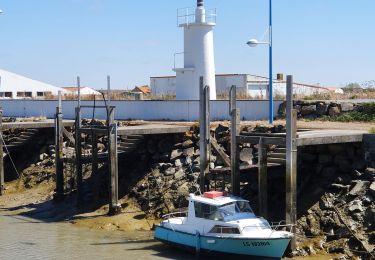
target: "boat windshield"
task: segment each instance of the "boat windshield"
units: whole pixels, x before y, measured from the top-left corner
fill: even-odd
[[[246,201],[236,201],[234,202],[228,203],[221,206],[220,205],[218,209],[223,215],[224,216],[231,216],[237,213],[253,213],[253,212],[248,202]]]

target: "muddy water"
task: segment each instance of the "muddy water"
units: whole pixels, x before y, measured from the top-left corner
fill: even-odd
[[[119,232],[92,231],[76,227],[67,223],[49,223],[41,222],[17,216],[4,216],[0,211],[0,259],[23,260],[36,259],[34,260],[54,259],[63,260],[108,259],[114,260],[121,259],[134,259],[138,260],[155,259],[195,259],[193,255],[171,249],[153,240],[151,233],[136,232],[136,235]]]

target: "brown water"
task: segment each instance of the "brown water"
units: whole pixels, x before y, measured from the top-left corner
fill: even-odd
[[[4,216],[0,211],[0,260],[27,260],[31,259],[40,260],[48,259],[67,260],[83,260],[87,259],[91,260],[98,259],[102,260],[132,259],[140,260],[153,259],[195,259],[194,255],[172,249],[157,242],[152,239],[152,233],[148,232],[138,232],[131,234],[120,232],[92,231],[87,229],[79,228],[67,223],[49,223],[41,222],[17,216]]]

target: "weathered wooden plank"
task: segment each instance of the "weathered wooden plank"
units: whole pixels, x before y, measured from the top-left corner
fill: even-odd
[[[230,167],[231,163],[230,162],[230,158],[224,151],[222,147],[218,144],[216,139],[215,138],[211,138],[211,144],[214,149],[216,152],[220,157],[223,160],[224,164],[226,167]]]

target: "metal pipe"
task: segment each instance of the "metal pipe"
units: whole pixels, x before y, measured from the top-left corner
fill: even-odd
[[[272,50],[273,45],[272,20],[272,0],[269,0],[269,123],[273,125],[274,115],[274,109],[273,90],[273,48]]]

